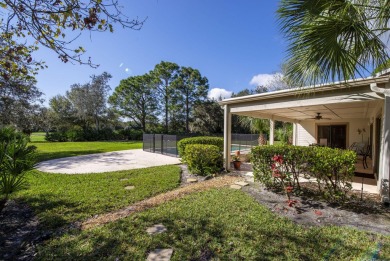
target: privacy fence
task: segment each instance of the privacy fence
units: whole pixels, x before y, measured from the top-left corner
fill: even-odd
[[[177,144],[181,139],[201,135],[179,135],[157,134],[143,134],[143,150],[145,151],[162,154],[170,156],[178,157],[178,153]],[[244,152],[248,152],[254,146],[258,145],[258,134],[232,134],[231,149],[233,151],[239,150]],[[221,134],[219,135],[213,135],[216,136],[222,136]]]

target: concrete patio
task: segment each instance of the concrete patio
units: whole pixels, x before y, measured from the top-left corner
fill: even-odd
[[[180,164],[180,159],[178,158],[154,153],[146,152],[141,149],[134,150],[129,150],[94,154],[71,157],[56,159],[42,162],[38,164],[37,169],[40,171],[45,172],[67,174],[76,174],[99,173],[124,170],[144,168],[156,166]]]

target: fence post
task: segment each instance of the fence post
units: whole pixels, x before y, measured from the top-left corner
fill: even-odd
[[[164,141],[163,143],[164,139],[164,134],[162,134],[161,137],[161,154],[164,154]]]
[[[153,135],[152,138],[153,136],[152,141],[153,149],[153,153],[155,153],[155,134],[151,134]]]

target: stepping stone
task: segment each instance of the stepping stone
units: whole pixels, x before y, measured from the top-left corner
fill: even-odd
[[[122,178],[124,179],[120,179],[120,181],[126,181],[130,179],[127,178]]]
[[[147,256],[147,261],[168,261],[170,260],[173,253],[173,249],[157,249],[149,253],[148,258]]]
[[[249,184],[249,183],[241,181],[237,182],[235,184],[243,187],[244,186],[250,185]]]
[[[197,179],[193,178],[188,178],[187,181],[189,183],[194,183],[198,181]]]
[[[150,235],[152,235],[162,233],[168,230],[167,229],[163,224],[157,224],[151,227],[147,228],[146,232]]]
[[[135,186],[127,186],[126,185],[125,190],[131,190],[135,189]]]
[[[234,184],[235,185],[231,185],[230,188],[239,190],[239,189],[243,188],[241,186]]]
[[[249,182],[254,182],[254,177],[246,177],[246,181]]]
[[[245,176],[252,177],[254,176],[253,172],[247,172],[245,175]]]

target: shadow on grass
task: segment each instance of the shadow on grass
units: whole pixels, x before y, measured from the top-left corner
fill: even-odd
[[[69,224],[69,222],[63,215],[61,210],[57,212],[52,210],[59,209],[63,209],[76,210],[79,204],[58,198],[55,194],[47,193],[42,193],[38,195],[30,195],[27,197],[20,197],[18,200],[32,207],[35,213],[39,213],[40,226],[44,229],[56,229],[62,226]]]

